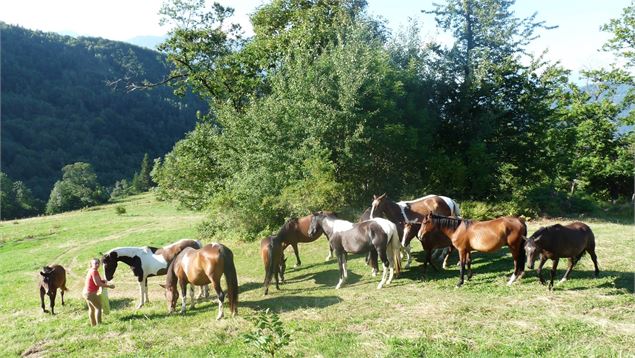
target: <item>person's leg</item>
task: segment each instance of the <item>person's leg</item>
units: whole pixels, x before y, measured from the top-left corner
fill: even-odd
[[[100,297],[95,293],[90,293],[88,294],[87,295],[87,300],[89,300],[92,305],[94,309],[94,320],[97,324],[101,324],[102,322],[102,307]],[[91,321],[93,320],[92,318]]]
[[[88,313],[91,326],[95,326],[96,325],[95,312],[95,308],[90,299],[89,298],[88,294],[83,294],[84,297],[88,306]]]

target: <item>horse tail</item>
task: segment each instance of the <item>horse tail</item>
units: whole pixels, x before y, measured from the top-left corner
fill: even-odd
[[[274,244],[273,239],[274,238],[270,239],[267,245],[267,253],[265,265],[265,277],[264,284],[265,288],[268,287],[271,282],[274,270],[274,256],[273,258]]]
[[[238,283],[236,270],[233,257],[233,253],[230,249],[223,245],[221,245],[221,256],[223,259],[224,265],[223,269],[227,286],[227,290],[230,307],[232,314],[233,315],[237,314],[238,294]]]
[[[518,219],[521,222],[522,226],[521,235],[521,239],[520,237],[521,242],[519,246],[519,251],[520,250],[518,257],[518,265],[520,269],[519,270],[520,272],[524,272],[527,257],[526,256],[525,248],[527,235],[527,225],[524,217],[522,216],[518,217]]]
[[[394,267],[396,274],[399,274],[401,270],[401,259],[400,255],[401,243],[398,236],[398,233],[395,226],[391,232],[391,236],[389,246],[392,252]]]

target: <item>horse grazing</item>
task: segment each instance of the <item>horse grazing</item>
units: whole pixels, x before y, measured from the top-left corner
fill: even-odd
[[[423,273],[425,276],[427,269],[427,264],[430,263],[434,269],[438,271],[438,269],[432,260],[433,258],[433,251],[436,249],[443,249],[438,256],[443,258],[443,268],[447,269],[447,261],[452,250],[452,241],[447,236],[440,232],[436,232],[430,234],[425,237],[417,237],[426,253],[426,258],[423,265]],[[402,242],[402,246],[409,247],[411,241],[418,233],[421,225],[414,223],[405,223]]]
[[[297,267],[301,265],[297,243],[307,243],[315,241],[321,236],[322,232],[318,231],[313,235],[308,235],[308,229],[311,221],[312,215],[308,215],[300,218],[293,218],[288,220],[285,224],[286,227],[282,237],[283,251],[289,246],[292,246],[296,257],[296,265],[293,267]],[[329,245],[329,255],[326,260],[330,259],[332,255],[332,251]]]
[[[163,275],[167,272],[167,268],[171,261],[185,248],[189,247],[197,249],[202,247],[200,241],[184,239],[161,248],[151,247],[120,247],[112,249],[102,256],[106,280],[112,280],[119,261],[127,264],[132,270],[139,283],[140,301],[136,308],[141,308],[145,302],[149,302],[147,286],[147,278],[153,276],[158,276]]]
[[[39,289],[42,309],[45,314],[49,312],[45,309],[44,296],[45,294],[49,296],[51,312],[54,316],[54,309],[57,290],[59,287],[61,295],[62,305],[64,305],[64,292],[69,290],[65,287],[66,281],[66,270],[60,265],[55,264],[48,266],[44,266],[40,272]]]
[[[514,261],[514,271],[508,283],[510,285],[523,274],[526,257],[524,248],[527,231],[524,219],[513,217],[502,217],[487,221],[474,221],[432,214],[427,214],[423,219],[418,233],[421,238],[436,233],[441,232],[451,239],[453,246],[459,251],[460,269],[460,279],[456,287],[463,285],[466,265],[469,271],[468,280],[472,277],[471,262],[471,251],[490,252],[496,251],[505,245],[509,245]]]
[[[225,294],[222,289],[220,279],[223,274],[227,285],[227,292],[232,316],[236,316],[238,299],[238,281],[232,251],[224,245],[216,243],[206,245],[200,249],[194,249],[190,247],[184,248],[178,256],[173,260],[168,268],[165,285],[160,285],[165,288],[169,313],[174,311],[179,295],[177,288],[177,282],[181,291],[182,299],[181,315],[186,313],[186,294],[187,284],[190,283],[191,309],[195,306],[193,285],[206,285],[211,283],[218,296],[218,314],[216,319],[219,320],[224,316],[223,309]]]
[[[264,295],[268,295],[268,290],[272,277],[275,278],[276,287],[279,291],[279,281],[284,282],[284,275],[286,267],[286,259],[284,255],[283,249],[280,243],[280,237],[276,235],[273,235],[261,240],[261,257],[263,261],[265,271],[264,288],[265,286]]]
[[[596,278],[599,274],[599,270],[595,250],[595,237],[590,227],[583,223],[579,222],[575,222],[564,226],[559,224],[540,228],[533,235],[527,239],[525,249],[528,261],[528,268],[533,269],[537,254],[540,254],[540,261],[537,269],[537,273],[541,283],[545,284],[541,270],[547,259],[552,259],[553,264],[549,286],[550,290],[552,288],[557,267],[560,258],[564,257],[569,258],[569,266],[560,282],[563,282],[567,280],[574,266],[587,251],[590,255],[595,267],[594,275]]]
[[[388,284],[392,281],[394,273],[400,271],[400,244],[395,224],[385,219],[377,218],[355,224],[348,221],[338,219],[335,215],[322,212],[318,212],[313,214],[308,233],[312,235],[321,229],[328,238],[338,260],[340,276],[336,289],[339,289],[347,278],[346,257],[347,253],[366,253],[370,251],[375,264],[378,256],[383,262],[383,272],[382,279],[377,288],[382,288],[384,284]],[[388,270],[390,273],[387,279]]]
[[[448,216],[459,217],[460,211],[458,204],[452,199],[446,196],[428,195],[414,200],[395,202],[389,199],[385,193],[379,196],[374,195],[371,207],[371,218],[384,216],[389,220],[398,225],[399,233],[407,255],[407,262],[405,267],[410,267],[411,259],[409,242],[404,235],[404,228],[399,226],[408,223],[417,223],[421,221],[424,215],[431,213]],[[446,251],[444,262],[447,261],[447,256],[450,251]],[[443,241],[441,239],[433,241]]]

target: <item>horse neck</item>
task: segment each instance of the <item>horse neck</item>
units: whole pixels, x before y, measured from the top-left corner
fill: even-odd
[[[401,206],[395,202],[388,200],[386,200],[384,212],[389,220],[393,222],[397,222],[407,220],[407,217],[404,217],[405,211],[408,208],[403,208],[403,212]]]
[[[458,231],[463,224],[464,226],[464,221],[465,220],[448,217],[439,217],[432,219],[435,220],[435,228],[444,234],[449,238],[452,238],[456,231]],[[444,225],[441,220],[458,221],[459,221],[458,225],[455,227]]]
[[[329,238],[330,238],[333,233],[339,232],[348,230],[353,227],[353,223],[349,222],[345,220],[329,217],[325,217],[322,220],[322,228]]]

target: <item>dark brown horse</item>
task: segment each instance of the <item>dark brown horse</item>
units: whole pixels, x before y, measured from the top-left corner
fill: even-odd
[[[447,268],[447,262],[449,255],[452,251],[452,242],[446,235],[440,232],[436,232],[430,234],[425,237],[417,237],[426,253],[426,258],[423,265],[423,274],[426,275],[427,265],[429,262],[437,272],[438,269],[432,260],[433,256],[433,251],[436,249],[442,249],[439,256],[443,258],[443,269]],[[416,237],[421,225],[422,224],[410,223],[406,223],[404,226],[404,230],[402,244],[404,247],[409,246],[412,239]]]
[[[574,266],[587,251],[590,255],[595,267],[594,275],[596,278],[599,274],[599,270],[595,250],[595,238],[593,232],[586,224],[579,222],[575,222],[564,226],[559,224],[540,228],[533,235],[527,239],[525,249],[527,256],[529,269],[533,269],[536,258],[540,253],[540,261],[537,270],[537,274],[542,284],[545,284],[541,270],[547,259],[552,259],[553,264],[549,286],[550,290],[552,288],[557,267],[560,258],[569,258],[569,266],[560,282],[567,280]]]
[[[312,236],[308,235],[308,229],[311,221],[312,215],[308,215],[300,218],[293,218],[287,221],[288,225],[282,239],[283,251],[288,246],[292,246],[296,257],[296,264],[294,267],[300,266],[301,263],[297,243],[307,243],[315,241],[321,236],[322,232],[321,229]],[[329,245],[329,255],[327,261],[333,255]]]
[[[459,251],[460,269],[460,280],[457,285],[458,288],[463,284],[466,265],[469,272],[468,281],[472,276],[470,251],[491,252],[498,250],[505,245],[509,246],[514,260],[514,271],[508,283],[510,285],[523,274],[526,257],[524,247],[527,231],[524,219],[513,217],[502,217],[487,221],[474,221],[433,214],[429,214],[423,217],[418,235],[424,238],[432,234],[441,232],[451,239],[453,246]]]
[[[217,243],[204,245],[201,249],[186,248],[173,260],[168,268],[165,285],[160,285],[166,289],[166,297],[170,314],[174,311],[179,295],[177,282],[181,291],[182,299],[181,315],[186,312],[186,293],[187,285],[190,284],[191,308],[195,305],[193,285],[199,286],[211,283],[218,296],[218,310],[217,321],[223,317],[223,306],[225,295],[222,289],[220,279],[224,273],[227,286],[227,291],[232,317],[237,313],[238,293],[238,281],[232,251],[224,245]]]
[[[263,261],[265,271],[264,288],[265,286],[264,295],[268,295],[268,290],[272,277],[275,279],[277,289],[279,290],[279,283],[281,280],[284,284],[284,275],[286,267],[286,260],[280,241],[279,236],[273,235],[266,238],[261,241],[261,257]]]
[[[42,309],[45,314],[49,312],[45,309],[44,298],[45,294],[49,296],[51,312],[51,314],[55,314],[54,309],[57,290],[59,288],[60,290],[62,305],[64,305],[64,292],[69,290],[65,287],[66,281],[66,271],[61,265],[53,264],[55,265],[44,266],[40,272],[39,289]]]

